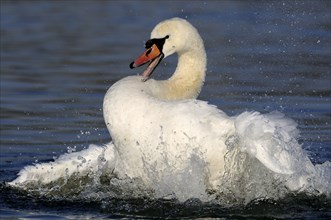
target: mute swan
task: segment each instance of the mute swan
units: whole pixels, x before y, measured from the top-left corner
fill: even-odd
[[[146,51],[129,65],[132,69],[148,63],[147,69],[139,76],[129,76],[117,82],[109,88],[104,98],[103,108],[105,122],[114,142],[103,146],[92,146],[82,151],[63,155],[53,162],[28,166],[21,170],[18,177],[8,184],[17,187],[29,187],[29,183],[46,184],[74,176],[99,176],[105,174],[116,175],[119,180],[129,178],[138,179],[155,190],[162,189],[158,183],[169,185],[169,181],[185,172],[198,176],[181,188],[174,190],[178,193],[185,191],[183,198],[199,197],[204,189],[219,192],[229,187],[231,192],[237,191],[237,196],[241,196],[243,188],[231,185],[237,184],[236,175],[230,176],[236,172],[236,165],[243,159],[232,152],[239,152],[253,160],[254,166],[247,169],[240,169],[239,176],[244,172],[253,172],[252,178],[260,178],[257,174],[263,170],[271,174],[272,178],[279,179],[285,183],[287,189],[298,190],[314,185],[314,189],[319,189],[330,194],[329,179],[330,173],[319,167],[313,165],[296,140],[298,133],[295,122],[285,118],[283,114],[274,112],[264,115],[257,112],[245,112],[237,116],[230,117],[216,107],[196,99],[203,85],[206,71],[206,55],[203,42],[197,30],[186,19],[174,18],[159,23],[151,33],[151,39],[146,42]],[[178,64],[174,74],[167,80],[159,81],[149,78],[161,60],[175,53],[178,53]],[[192,161],[201,163],[197,173]],[[262,173],[262,178],[270,178]],[[181,181],[179,177],[172,182]],[[258,193],[252,199],[262,195]],[[193,187],[186,186],[191,183]],[[266,180],[261,180],[262,185]],[[258,168],[255,172],[256,164]]]
[[[206,55],[203,42],[197,30],[186,20],[178,18],[173,18],[160,23],[152,30],[151,39],[146,42],[146,51],[129,65],[132,69],[148,63],[147,69],[139,76],[129,76],[115,83],[108,91],[104,99],[103,109],[105,121],[116,149],[118,158],[115,170],[120,169],[121,173],[132,178],[140,178],[147,183],[152,182],[149,170],[156,170],[157,175],[162,176],[164,172],[178,172],[188,165],[193,155],[198,157],[205,163],[206,171],[206,183],[212,189],[219,187],[221,178],[225,170],[225,163],[224,159],[231,141],[241,145],[240,149],[258,160],[272,171],[282,174],[293,174],[294,162],[286,143],[297,135],[296,124],[291,120],[285,119],[283,115],[279,113],[263,115],[257,112],[246,112],[236,117],[230,117],[215,107],[203,101],[196,100],[204,82],[206,70]],[[173,75],[167,80],[158,81],[149,78],[161,60],[175,53],[178,53],[178,65]]]

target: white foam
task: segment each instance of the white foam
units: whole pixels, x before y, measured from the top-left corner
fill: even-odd
[[[83,150],[79,152],[68,153],[61,156],[53,162],[45,163],[41,163],[34,165],[30,165],[25,167],[18,173],[18,177],[13,181],[8,183],[9,185],[23,187],[27,184],[35,183],[38,184],[47,184],[55,181],[59,179],[63,179],[68,178],[73,175],[84,176],[91,173],[106,172],[113,172],[115,160],[114,155],[114,148],[112,143],[102,146],[90,145],[88,149]]]
[[[210,191],[208,180],[210,173],[199,151],[192,153],[190,159],[183,164],[183,169],[179,170],[173,167],[170,160],[166,169],[159,170],[152,166],[145,167],[144,171],[151,181],[147,183],[136,178],[132,179],[126,175],[122,165],[123,161],[131,159],[121,155],[117,155],[116,147],[112,142],[102,146],[90,145],[86,150],[64,154],[54,161],[47,163],[42,163],[26,167],[20,171],[17,178],[8,184],[12,186],[28,190],[34,187],[38,189],[40,193],[58,192],[62,195],[66,194],[68,187],[77,195],[83,198],[126,197],[175,198],[182,201],[192,198],[197,198],[203,201],[215,201],[225,204],[247,203],[258,198],[267,199],[280,199],[290,193],[301,192],[311,195],[318,195],[323,194],[331,198],[331,165],[329,161],[323,164],[313,165],[306,153],[298,143],[296,139],[298,132],[294,122],[285,118],[283,114],[275,112],[265,115],[253,112],[246,112],[235,118],[236,134],[229,137],[226,143],[228,150],[224,158],[225,166],[219,169],[225,171],[216,188]],[[86,177],[93,179],[93,184],[83,184]],[[79,190],[76,181],[80,182]],[[55,192],[54,185],[58,185]],[[167,160],[166,153],[163,159]],[[137,169],[135,166],[129,169]],[[105,177],[106,181],[100,181]],[[56,183],[61,180],[61,184]]]

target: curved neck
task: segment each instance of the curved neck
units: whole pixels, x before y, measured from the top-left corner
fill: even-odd
[[[193,99],[197,98],[200,92],[204,82],[206,69],[206,55],[205,50],[203,44],[201,46],[178,54],[178,64],[176,69],[173,75],[168,80],[160,81],[155,81],[157,89],[154,88],[154,95],[161,99],[170,100]]]

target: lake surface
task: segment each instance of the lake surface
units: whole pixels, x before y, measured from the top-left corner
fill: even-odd
[[[165,200],[148,200],[143,198],[128,200],[115,198],[99,201],[88,200],[80,201],[41,198],[31,193],[17,191],[7,186],[5,182],[11,181],[24,166],[52,160],[67,152],[78,151],[86,148],[91,144],[103,144],[112,140],[103,121],[102,108],[103,98],[107,90],[113,83],[126,76],[139,74],[142,69],[129,70],[129,64],[143,51],[144,41],[148,40],[151,31],[158,22],[171,17],[187,18],[199,31],[204,40],[208,58],[207,79],[199,98],[217,106],[230,115],[253,110],[265,113],[277,110],[296,121],[301,132],[299,141],[314,163],[323,163],[331,159],[331,1],[156,1],[1,1],[1,33],[0,124],[1,132],[0,181],[0,218],[57,219],[135,217],[180,217],[269,218],[331,218],[330,199],[304,195],[289,197],[281,201],[260,201],[251,203],[244,207],[227,208],[210,203],[205,204],[193,199],[183,203]],[[174,70],[177,61],[175,56],[165,59],[154,75],[155,79],[168,78]]]

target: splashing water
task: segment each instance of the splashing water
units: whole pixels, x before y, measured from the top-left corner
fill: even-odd
[[[314,166],[309,159],[305,152],[293,137],[297,131],[294,127],[293,121],[285,119],[282,114],[273,112],[265,116],[255,113],[244,113],[236,118],[237,134],[231,136],[226,140],[227,152],[224,158],[225,162],[224,173],[216,189],[210,189],[208,185],[209,173],[206,162],[200,152],[193,150],[189,159],[184,164],[184,168],[179,170],[172,166],[172,162],[168,158],[165,143],[161,141],[159,148],[163,149],[163,162],[168,165],[165,169],[159,170],[157,164],[145,164],[144,171],[151,181],[147,183],[139,178],[131,178],[125,175],[125,170],[122,169],[121,163],[129,158],[117,155],[116,147],[112,142],[102,146],[90,145],[88,149],[78,152],[70,152],[49,163],[40,163],[33,166],[28,166],[21,170],[18,178],[8,184],[14,187],[29,191],[29,192],[48,197],[71,199],[88,199],[101,201],[108,198],[137,199],[141,198],[158,199],[173,199],[183,202],[195,198],[203,202],[211,202],[225,206],[246,205],[255,200],[278,200],[294,193],[302,193],[315,196],[322,195],[330,197],[331,189],[331,163],[327,162]],[[282,160],[287,160],[291,159],[290,167],[291,173],[277,173],[268,167]],[[260,155],[261,147],[263,158],[255,155]],[[272,152],[266,151],[272,146]],[[270,160],[266,164],[263,160]]]

